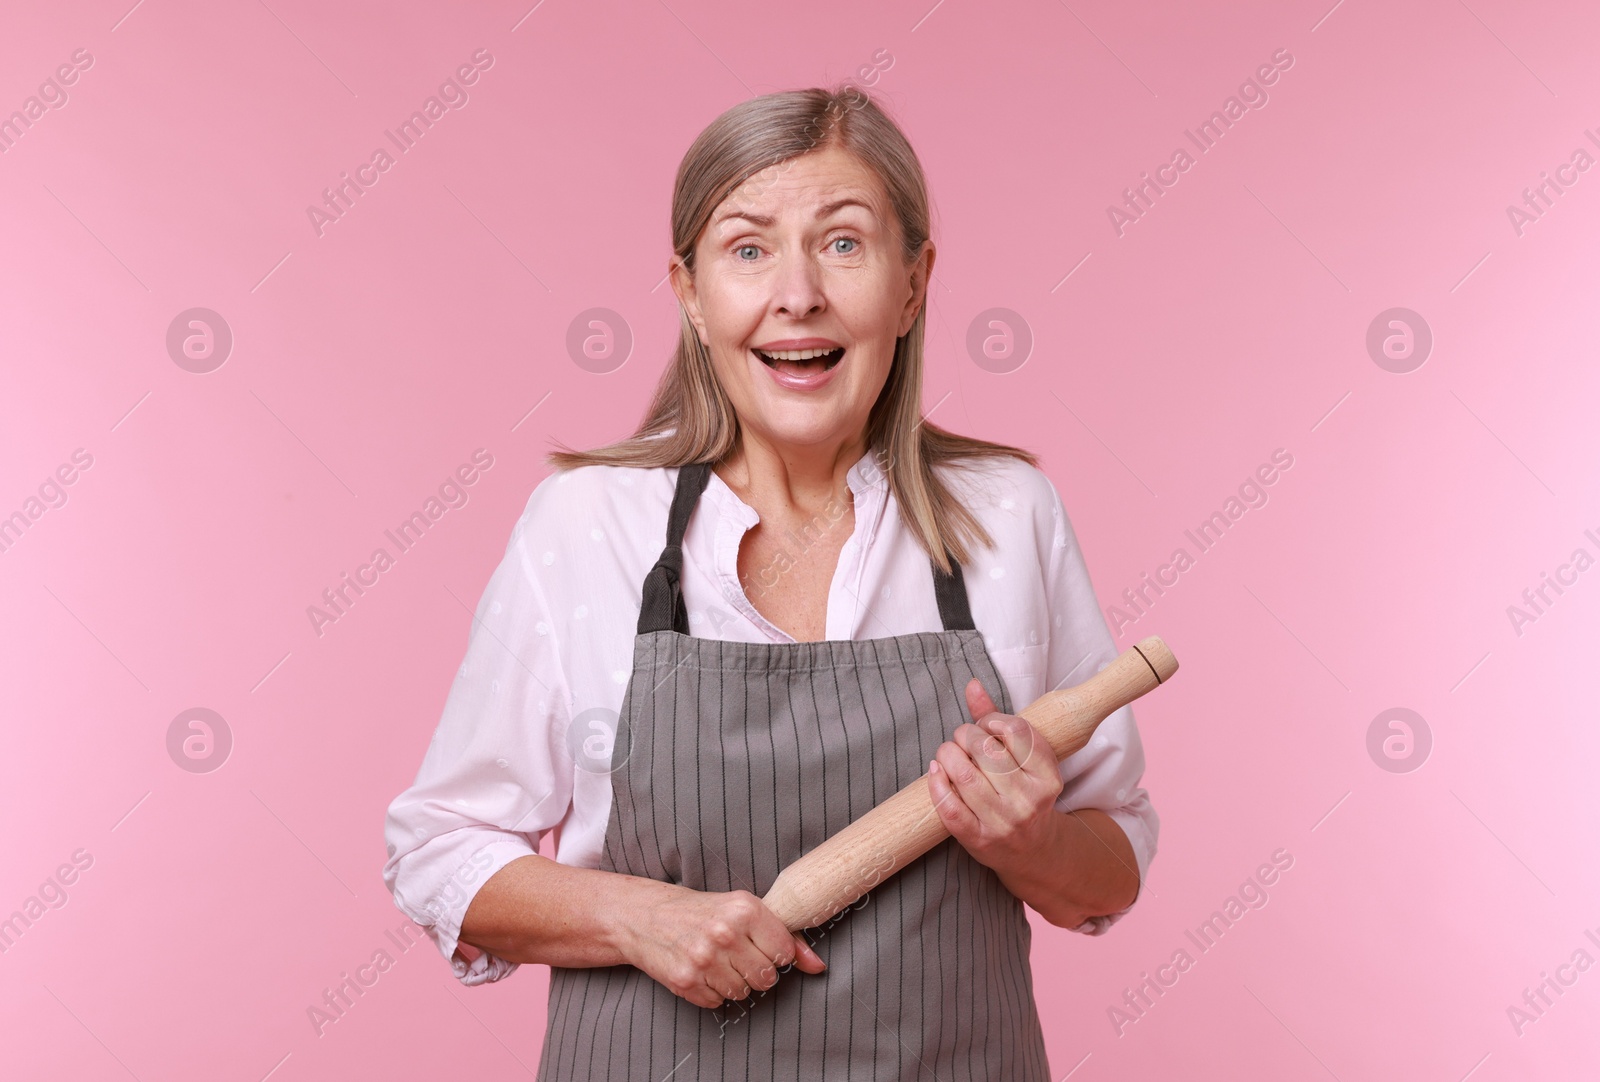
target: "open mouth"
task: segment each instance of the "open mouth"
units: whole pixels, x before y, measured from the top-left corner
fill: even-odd
[[[774,370],[808,374],[830,370],[841,360],[845,352],[843,347],[827,351],[817,349],[780,351],[768,353],[758,349],[751,349],[761,361]]]

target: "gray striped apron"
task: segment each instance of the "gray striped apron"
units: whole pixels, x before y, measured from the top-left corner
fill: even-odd
[[[977,676],[1005,713],[1010,700],[971,617],[959,564],[948,577],[932,567],[943,630],[864,640],[752,643],[690,637],[680,586],[683,535],[711,468],[703,463],[680,468],[663,553],[645,579],[631,674],[613,748],[613,802],[599,868],[715,892],[743,889],[763,896],[781,869],[923,773],[938,745],[969,719],[962,689]],[[1048,1082],[1048,1070],[1029,966],[1030,928],[1021,903],[955,840],[950,838],[824,925],[803,933],[829,966],[820,976],[787,969],[772,989],[714,1011],[690,1004],[633,966],[552,968],[547,1028],[538,1079],[645,1082],[740,1079],[803,1080],[994,1080]]]

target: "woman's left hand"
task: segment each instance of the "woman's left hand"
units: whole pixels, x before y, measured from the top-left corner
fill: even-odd
[[[999,873],[1025,868],[1048,848],[1060,825],[1054,804],[1063,787],[1058,760],[1047,740],[1023,717],[998,712],[992,699],[976,678],[964,690],[973,722],[959,726],[952,739],[940,745],[929,768],[928,783],[932,800],[945,827],[979,862]]]

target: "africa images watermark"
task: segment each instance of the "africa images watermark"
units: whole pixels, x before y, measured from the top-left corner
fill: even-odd
[[[1595,565],[1596,560],[1586,547],[1580,545],[1574,549],[1567,561],[1557,565],[1553,575],[1541,570],[1539,584],[1523,589],[1520,604],[1508,605],[1505,612],[1518,639],[1524,635],[1524,625],[1537,622],[1571,586],[1578,584],[1579,575]],[[1586,529],[1583,536],[1600,550],[1600,538],[1594,529]]]
[[[436,894],[423,905],[423,912],[431,919],[420,923],[426,925],[435,925],[463,903],[469,901],[476,892],[469,889],[479,882],[480,876],[492,863],[492,857],[487,849],[481,849],[459,867]]]
[[[352,576],[350,572],[342,572],[340,583],[321,592],[325,607],[314,604],[306,606],[306,614],[316,635],[322,637],[325,626],[341,620],[367,590],[378,583],[382,574],[395,566],[399,555],[409,552],[423,536],[448,510],[464,507],[470,499],[466,490],[494,465],[494,458],[486,449],[480,448],[472,452],[471,461],[458,466],[451,476],[437,487],[437,496],[429,496],[420,508],[391,530],[386,529],[383,534],[397,548],[394,556],[383,546],[375,547],[367,562],[359,565]]]
[[[745,575],[742,580],[747,596],[753,601],[774,587],[784,574],[796,566],[801,558],[830,532],[850,508],[850,502],[835,495],[830,497],[825,507],[800,526],[798,532],[792,528],[785,529],[784,536],[787,544],[778,550],[763,567]]]
[[[329,1026],[341,1020],[352,1007],[357,999],[365,995],[396,962],[396,958],[384,946],[375,950],[367,963],[357,966],[353,977],[349,971],[342,971],[340,981],[324,989],[321,1008],[314,1004],[307,1007],[306,1014],[317,1036],[324,1036]],[[395,947],[398,953],[408,952],[411,947],[425,938],[418,924],[408,920],[395,930],[385,930],[384,935]]]
[[[871,62],[858,66],[857,73],[859,83],[847,79],[839,89],[839,95],[845,102],[842,108],[836,103],[829,106],[822,121],[813,120],[808,124],[805,135],[806,145],[803,150],[754,172],[726,194],[724,200],[737,194],[745,198],[753,198],[776,182],[804,154],[827,142],[834,130],[848,112],[863,108],[870,99],[860,90],[861,85],[874,86],[883,73],[894,65],[895,59],[887,48],[879,48],[872,55]]]
[[[40,886],[37,891],[0,922],[0,953],[7,953],[25,933],[50,910],[59,910],[68,904],[69,896],[66,888],[75,884],[80,874],[94,864],[94,856],[85,848],[77,848],[70,856],[70,863],[62,863]]]
[[[804,933],[808,944],[814,949],[833,927],[841,922],[851,913],[863,909],[871,899],[870,891],[886,878],[895,867],[895,857],[886,848],[879,846],[868,854],[868,863],[862,865],[856,881],[868,889],[857,899],[844,905],[832,905],[825,911],[814,913]],[[749,1016],[757,1003],[779,985],[775,984],[770,988],[753,992],[743,1000],[729,1001],[741,1011],[736,1017],[719,1018],[719,1039],[725,1039],[726,1029]],[[795,968],[795,962],[780,967],[770,963],[757,972],[761,976],[780,976]]]
[[[384,129],[384,135],[400,154],[408,153],[434,125],[450,112],[464,108],[471,98],[463,86],[473,86],[482,72],[493,66],[495,57],[485,48],[480,48],[472,54],[471,62],[459,65],[453,76],[440,84],[437,93],[425,99],[420,109],[415,111],[392,131]],[[394,166],[397,160],[387,148],[380,146],[371,153],[369,161],[356,166],[354,179],[345,170],[340,173],[342,182],[323,190],[324,206],[308,205],[305,211],[311,226],[319,238],[323,236],[328,226],[344,217],[355,205],[356,199],[378,183],[382,175]]]
[[[1527,1026],[1542,1019],[1546,1011],[1556,1003],[1549,993],[1562,997],[1595,962],[1594,958],[1584,947],[1580,946],[1572,951],[1569,961],[1556,966],[1554,978],[1546,971],[1541,971],[1541,980],[1530,987],[1523,990],[1522,1007],[1514,1004],[1506,1007],[1506,1015],[1517,1036],[1524,1036]],[[1600,939],[1595,930],[1584,928],[1583,935],[1600,951]]]
[[[1525,235],[1528,226],[1541,219],[1555,204],[1552,194],[1559,196],[1576,184],[1595,163],[1596,157],[1585,148],[1580,146],[1570,154],[1570,160],[1552,167],[1553,177],[1541,169],[1542,183],[1522,189],[1523,205],[1507,204],[1506,212],[1509,223],[1519,238]],[[1589,129],[1584,129],[1583,136],[1600,148],[1600,135]]]
[[[784,530],[784,537],[788,544],[777,551],[764,566],[746,574],[740,581],[752,601],[774,587],[784,574],[796,566],[805,554],[822,540],[852,507],[851,501],[836,495],[831,497],[821,511],[813,515],[796,530],[792,528]],[[865,487],[873,488],[886,483],[893,463],[893,454],[885,450],[871,452],[862,460],[859,469]]]
[[[1277,883],[1281,874],[1293,865],[1295,857],[1285,848],[1280,847],[1271,853],[1269,862],[1262,863],[1219,908],[1193,929],[1185,929],[1184,934],[1202,956],[1207,953],[1250,911],[1264,908],[1270,900],[1267,888]],[[1129,1026],[1142,1019],[1160,997],[1198,962],[1183,946],[1174,951],[1169,962],[1158,966],[1153,976],[1147,971],[1141,972],[1141,981],[1124,990],[1121,1006],[1111,1005],[1106,1008],[1108,1019],[1119,1037],[1125,1034]]]
[[[1275,84],[1282,73],[1294,65],[1295,59],[1286,48],[1280,48],[1272,54],[1271,63],[1263,63],[1256,69],[1255,76],[1240,84],[1237,94],[1228,97],[1221,107],[1192,131],[1185,127],[1183,134],[1201,154],[1208,153],[1229,130],[1252,110],[1264,109],[1270,97],[1263,87]],[[1106,212],[1111,226],[1120,239],[1129,225],[1141,220],[1156,205],[1151,193],[1159,198],[1196,164],[1196,158],[1181,144],[1171,155],[1171,160],[1155,168],[1153,179],[1148,172],[1141,172],[1142,182],[1123,189],[1123,205],[1108,205]]]
[[[18,510],[0,518],[0,553],[9,552],[20,540],[26,531],[49,510],[64,507],[70,498],[66,488],[78,481],[81,471],[87,471],[94,463],[94,457],[80,446],[72,452],[69,462],[63,462],[36,489],[37,495],[26,496]]]
[[[1121,596],[1126,609],[1119,605],[1108,606],[1105,613],[1115,635],[1121,635],[1124,628],[1141,620],[1167,590],[1179,583],[1181,575],[1195,565],[1199,555],[1210,551],[1249,509],[1265,507],[1269,500],[1268,488],[1293,466],[1294,458],[1285,448],[1278,448],[1272,454],[1269,462],[1262,464],[1236,488],[1237,495],[1228,496],[1220,509],[1213,512],[1192,530],[1186,529],[1183,533],[1196,549],[1193,555],[1182,544],[1175,549],[1167,562],[1142,575],[1139,586],[1124,589]]]
[[[86,48],[79,48],[70,57],[71,62],[59,65],[53,75],[48,77],[39,85],[37,93],[26,98],[19,109],[0,121],[0,154],[9,153],[21,137],[52,110],[63,108],[71,98],[65,87],[72,86],[80,79],[80,74],[93,66],[94,58]]]

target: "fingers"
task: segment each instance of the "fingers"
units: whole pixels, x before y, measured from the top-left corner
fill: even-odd
[[[981,825],[977,816],[953,784],[948,769],[943,766],[939,758],[930,761],[928,780],[930,795],[937,813],[947,830],[956,838],[963,839],[974,836]],[[940,753],[954,746],[946,744],[941,746]]]
[[[781,970],[792,962],[792,949],[786,935],[783,941],[783,952],[775,957],[752,941],[735,957],[729,958],[729,964],[747,987],[746,996],[752,991],[765,991],[774,986],[778,981]]]
[[[704,974],[698,983],[687,985],[667,985],[676,994],[697,1006],[709,1009],[715,1009],[722,1006],[728,997],[723,993],[711,987]]]
[[[1047,742],[1024,717],[1001,713],[988,693],[976,677],[966,684],[965,692],[969,710],[977,727],[1001,741],[1010,757],[1017,765],[1041,777],[1056,769],[1059,761]],[[979,762],[991,774],[1008,772],[1004,757],[996,755],[991,762]]]
[[[826,970],[826,963],[801,934],[791,932],[776,915],[752,895],[748,895],[758,908],[758,918],[753,925],[751,937],[753,947],[761,955],[762,963],[759,979],[752,980],[753,987],[763,990],[775,984],[781,971],[792,964],[807,973],[817,974]]]
[[[958,727],[950,740],[940,745],[934,756],[953,784],[966,797],[983,803],[991,800],[999,782],[1003,782],[1004,776],[1019,770],[1005,743],[981,727],[969,723]]]
[[[749,995],[751,990],[765,990],[777,982],[779,968],[789,963],[791,951],[788,930],[756,896],[746,891],[729,892],[725,900],[727,923],[734,934],[719,941],[724,948],[724,974],[729,986],[743,993],[729,998],[742,999]]]
[[[1023,717],[1011,715],[996,715],[988,720],[987,729],[1004,744],[1012,760],[1024,771],[1040,779],[1059,781],[1059,762],[1053,750],[1041,734]]]
[[[819,974],[827,969],[826,963],[802,934],[790,932],[770,910],[765,910],[771,920],[761,922],[752,938],[752,944],[762,957],[759,975],[746,972],[754,989],[765,990],[776,984],[782,970],[792,965],[808,974]]]
[[[826,964],[803,938],[793,933],[754,895],[745,891],[734,891],[721,898],[716,917],[707,924],[697,960],[703,979],[681,994],[701,1006],[717,1007],[726,1001],[738,1001],[777,985],[782,970],[794,964],[809,974],[825,971]]]
[[[701,1006],[718,1007],[729,1001],[737,1002],[749,998],[755,991],[764,991],[776,983],[777,970],[768,959],[761,955],[747,939],[743,946],[716,959],[703,967],[700,985],[692,990],[699,995],[680,994]],[[703,1001],[709,995],[711,1002]]]
[[[714,1001],[709,1003],[699,1003],[699,1005],[717,1008],[728,1002],[737,1002],[746,999],[750,994],[749,984],[736,974],[730,975],[724,974],[719,978],[709,975],[705,978],[704,983]],[[725,982],[727,987],[721,987]]]
[[[795,962],[797,951],[793,935],[778,917],[753,895],[747,895],[754,904],[750,937],[752,947],[760,956],[761,974],[745,971],[753,977],[752,986],[764,990],[776,983],[778,971]]]
[[[821,972],[821,960],[809,946],[785,933],[783,949],[778,958],[767,955],[751,940],[706,975],[705,984],[719,996],[718,1005],[723,1001],[738,1001],[746,999],[755,993],[768,991],[778,983],[782,970],[793,963],[807,972]]]
[[[980,746],[982,741],[992,741],[994,749],[1009,755],[998,741],[976,726],[964,725],[957,729],[953,740],[941,743],[929,767],[930,796],[945,827],[952,835],[964,841],[975,841],[980,834],[983,821],[1001,801],[990,774],[975,761],[969,747],[977,749],[979,759],[986,754]]]
[[[816,974],[823,972],[826,968],[825,962],[802,936],[794,933],[795,965],[805,973]]]
[[[1041,800],[1053,799],[1062,787],[1057,759],[1043,738],[1025,718],[996,712],[985,715],[979,724],[962,724],[949,740],[939,746],[929,770],[930,795],[947,830],[968,845],[980,842],[986,832],[1004,831],[1007,825],[1030,817]],[[987,698],[976,681],[968,685],[969,699]]]
[[[966,724],[959,727],[953,735],[953,741],[963,748],[976,766],[991,778],[1013,773],[1021,768],[1021,762],[1012,755],[1011,746],[994,730],[1006,721],[1008,715],[996,714],[983,724]]]
[[[997,708],[991,697],[983,687],[981,681],[975,677],[966,684],[965,694],[969,710],[974,721],[978,721],[988,714],[997,712]]]
[[[991,744],[988,748],[989,762],[981,763],[989,773],[1005,773],[1011,768],[1008,757],[1021,766],[1028,761],[1029,747],[1025,744],[1018,744],[1004,740],[1004,735],[1020,726],[1031,727],[1024,718],[1000,712],[991,697],[976,677],[968,682],[965,690],[969,710],[972,714],[974,725],[961,728],[976,729],[994,738],[1005,747],[1004,752]],[[962,743],[973,754],[985,744],[974,732],[971,743]],[[1022,754],[1016,754],[1020,747]]]

